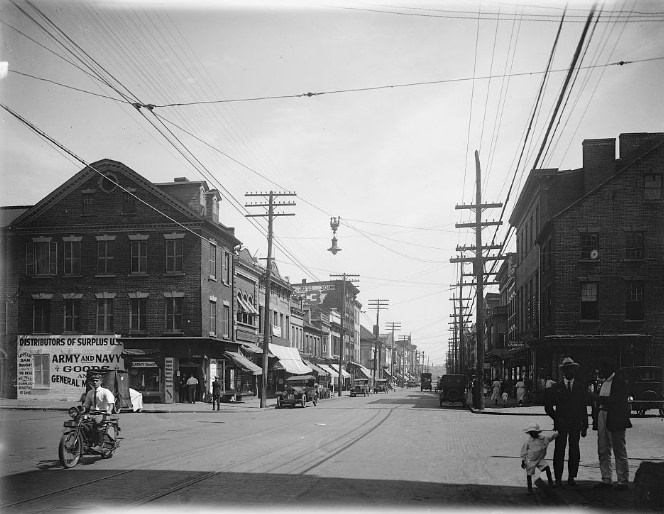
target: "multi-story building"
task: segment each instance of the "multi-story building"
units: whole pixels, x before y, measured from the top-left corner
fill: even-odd
[[[664,328],[664,223],[664,133],[646,134],[620,134],[618,159],[615,138],[583,141],[583,167],[575,170],[538,169],[531,172],[510,218],[517,234],[517,265],[515,287],[517,339],[531,349],[531,355],[520,372],[536,379],[544,375],[557,376],[559,363],[564,356],[571,356],[581,364],[584,373],[596,366],[600,355],[613,357],[623,366],[643,364],[663,364]]]
[[[198,400],[205,398],[211,379],[226,362],[225,352],[238,350],[233,340],[233,249],[241,242],[234,236],[234,230],[219,223],[219,193],[204,182],[181,178],[167,184],[154,184],[121,163],[104,159],[85,168],[10,223],[5,233],[9,265],[17,277],[17,389],[20,398],[50,398],[79,399],[86,369],[93,367],[128,370],[130,386],[142,392],[146,401],[177,402],[181,382],[191,375],[199,380]]]

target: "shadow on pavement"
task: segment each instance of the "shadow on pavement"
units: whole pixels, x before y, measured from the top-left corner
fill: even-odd
[[[535,490],[534,495],[527,495],[525,484],[517,486],[345,478],[327,478],[310,475],[157,470],[95,470],[87,464],[70,470],[56,469],[36,471],[6,476],[1,479],[1,507],[4,512],[50,511],[92,508],[127,507],[141,505],[162,510],[174,507],[219,508],[225,506],[240,508],[263,507],[328,507],[336,505],[370,508],[463,508],[480,509],[497,507],[532,508],[581,508],[623,512],[635,510],[632,491],[624,492],[609,491],[599,494],[590,483],[581,483],[575,488]]]

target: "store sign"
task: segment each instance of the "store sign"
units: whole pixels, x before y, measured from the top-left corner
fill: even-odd
[[[166,357],[164,363],[164,377],[165,399],[165,403],[174,403],[174,357]]]
[[[131,365],[133,369],[134,368],[155,368],[159,366],[153,361],[133,361]]]
[[[93,335],[63,336],[57,335],[47,336],[19,335],[18,339],[17,358],[17,393],[19,399],[38,399],[78,400],[85,389],[86,372],[91,369],[112,370],[124,370],[124,362],[122,358],[123,344],[116,335]]]

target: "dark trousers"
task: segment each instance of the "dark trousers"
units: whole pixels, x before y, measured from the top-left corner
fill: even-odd
[[[196,391],[197,385],[191,384],[193,385],[188,385],[188,400],[190,403],[194,403],[196,399]]]
[[[568,478],[576,478],[578,471],[580,460],[580,450],[579,445],[581,429],[576,429],[558,428],[559,435],[555,440],[555,446],[553,462],[555,479],[560,480],[562,479],[567,442],[569,441],[568,472]]]
[[[216,410],[220,410],[220,401],[221,395],[218,393],[214,393],[212,399],[212,410],[215,410],[215,404],[216,406]]]

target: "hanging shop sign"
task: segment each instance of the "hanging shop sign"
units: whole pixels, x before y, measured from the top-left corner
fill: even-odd
[[[81,335],[73,336],[47,335],[38,336],[21,334],[18,338],[17,359],[17,393],[19,399],[52,399],[74,401],[79,399],[85,387],[86,372],[91,369],[110,370],[124,370],[124,362],[122,358],[123,344],[116,335]]]
[[[174,357],[166,357],[164,361],[164,379],[165,399],[165,403],[169,403],[169,404],[174,402]]]

